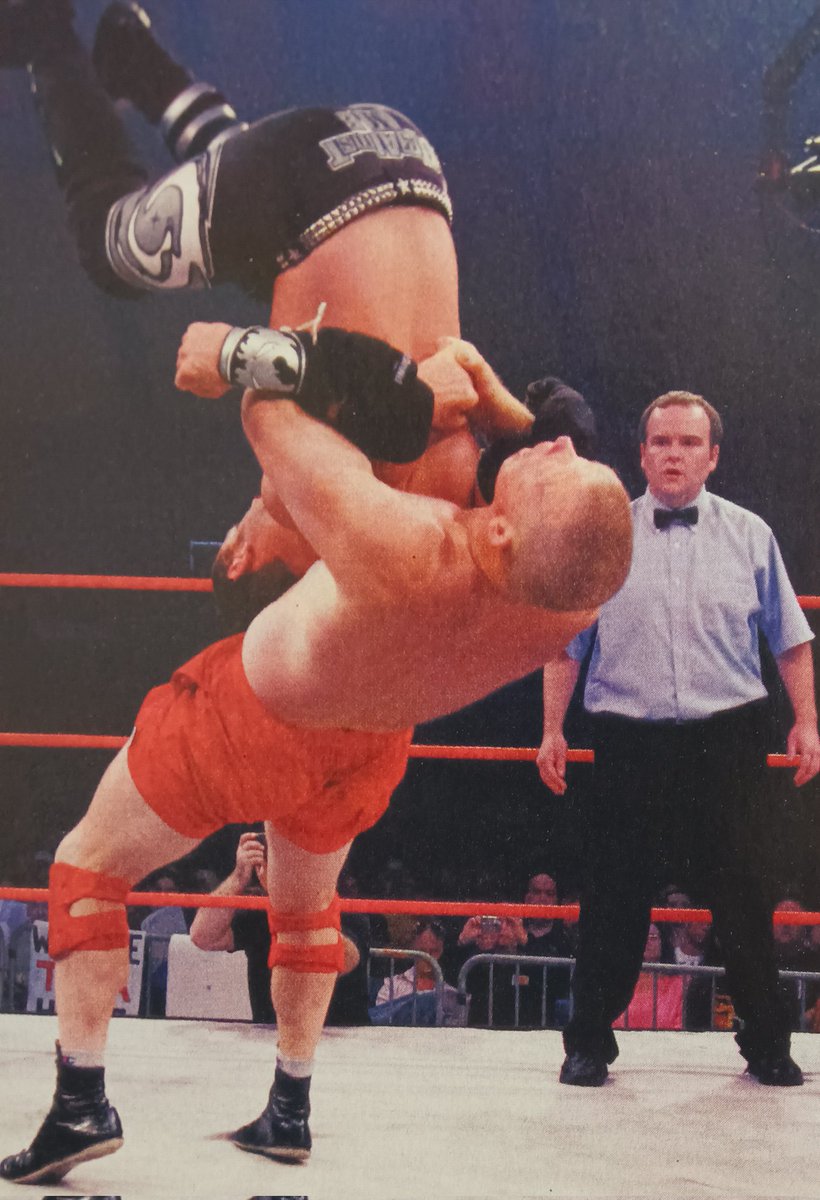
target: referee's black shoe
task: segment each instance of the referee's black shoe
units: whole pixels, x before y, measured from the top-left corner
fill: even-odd
[[[559,1076],[559,1081],[565,1084],[583,1087],[599,1087],[604,1084],[608,1076],[608,1066],[604,1057],[579,1050],[573,1050],[568,1053],[562,1065]]]
[[[753,1056],[749,1058],[746,1073],[762,1084],[770,1086],[786,1087],[801,1086],[804,1082],[802,1071],[786,1051],[781,1051]]]

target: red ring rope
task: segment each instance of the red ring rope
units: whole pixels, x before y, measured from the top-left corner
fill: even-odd
[[[498,761],[535,761],[538,754],[538,747],[499,747],[414,744],[409,748],[409,758]],[[36,733],[16,732],[0,732],[0,746],[17,747],[97,749],[119,749],[128,739],[124,736]],[[776,768],[797,768],[800,764],[800,756],[770,753],[766,758],[767,765]],[[594,752],[589,749],[567,749],[567,762],[594,763]]]
[[[183,577],[122,576],[69,574],[0,572],[0,587],[37,588],[62,588],[130,590],[144,590],[205,592],[213,590],[210,579]],[[820,609],[820,596],[803,595],[796,598],[803,609]]]
[[[579,919],[579,904],[531,905],[512,903],[369,899],[359,898],[341,898],[340,905],[343,912],[395,915],[472,917],[477,914],[502,917]],[[131,892],[126,898],[126,904],[138,907],[166,907],[170,906],[212,908],[265,909],[267,897],[188,893]],[[658,922],[711,922],[711,912],[707,909],[662,907],[651,909],[651,920]],[[21,888],[1,886],[0,898],[25,902],[45,901],[48,897],[48,888]],[[786,911],[773,913],[774,924],[806,926],[820,924],[820,912],[797,912]]]
[[[0,573],[0,587],[37,588],[61,588],[119,590],[140,590],[206,592],[212,591],[211,579],[205,578],[122,576],[19,573]]]

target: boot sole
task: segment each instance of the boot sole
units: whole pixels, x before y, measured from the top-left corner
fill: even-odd
[[[304,1162],[310,1157],[311,1149],[299,1148],[281,1148],[253,1146],[229,1138],[238,1149],[273,1159],[291,1162]]]
[[[607,1077],[600,1079],[588,1080],[561,1078],[559,1075],[559,1082],[564,1085],[588,1088],[596,1088],[603,1087],[607,1081]]]
[[[9,1181],[19,1183],[32,1183],[42,1181],[59,1181],[74,1167],[84,1162],[100,1158],[115,1152],[123,1145],[124,1139],[120,1137],[96,1144],[67,1157],[42,1167],[28,1174]]]
[[[804,1077],[775,1080],[762,1078],[747,1068],[743,1076],[760,1086],[773,1087],[795,1087],[804,1085]]]

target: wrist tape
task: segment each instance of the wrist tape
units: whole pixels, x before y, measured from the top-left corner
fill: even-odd
[[[232,329],[225,339],[220,356],[220,374],[228,382],[272,393],[272,398],[290,398],[306,412],[336,429],[370,458],[387,462],[407,463],[419,458],[426,448],[433,417],[433,391],[417,377],[416,363],[381,340],[329,327],[318,332],[315,339],[310,333],[270,330],[255,326],[248,329]]]

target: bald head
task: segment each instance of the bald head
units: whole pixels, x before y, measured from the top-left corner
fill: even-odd
[[[512,526],[508,579],[509,589],[517,599],[554,611],[571,612],[597,608],[623,585],[630,567],[632,542],[632,523],[628,496],[612,469],[578,457],[573,453],[538,456],[538,448],[527,453],[534,457],[520,467],[521,485],[504,491],[501,500]]]

